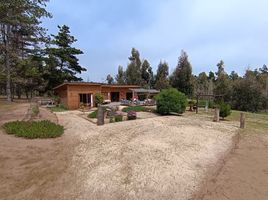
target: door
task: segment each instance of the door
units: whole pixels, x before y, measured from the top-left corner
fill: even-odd
[[[119,102],[119,96],[120,96],[119,92],[111,92],[111,102]]]

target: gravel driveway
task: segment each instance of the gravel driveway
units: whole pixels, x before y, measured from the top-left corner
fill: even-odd
[[[59,177],[57,185],[64,185],[64,189],[60,193],[54,194],[60,199],[174,199],[178,200],[191,198],[195,192],[199,190],[201,185],[207,180],[207,175],[217,171],[220,161],[233,145],[233,139],[236,134],[237,128],[232,124],[208,122],[186,117],[170,116],[115,123],[99,127],[78,116],[78,111],[74,111],[57,114],[60,123],[66,127],[65,137],[74,137],[79,140],[74,147],[71,162],[63,177]],[[50,186],[55,188],[55,184]]]

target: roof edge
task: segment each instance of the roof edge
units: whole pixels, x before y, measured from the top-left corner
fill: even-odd
[[[104,83],[90,82],[65,82],[53,88],[53,90],[55,90],[62,87],[66,85],[85,85],[92,86],[90,85],[105,87],[126,87],[141,88],[141,86],[137,85],[131,85],[115,84],[108,84]]]

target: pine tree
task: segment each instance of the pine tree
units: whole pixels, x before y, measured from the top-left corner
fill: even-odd
[[[134,48],[132,48],[131,55],[129,58],[130,62],[127,67],[126,72],[126,83],[128,84],[141,85],[141,63],[139,51]]]
[[[197,78],[197,84],[196,82],[197,86],[195,87],[197,87],[197,91],[196,92],[200,94],[209,94],[209,80],[207,74],[204,72],[203,72],[199,74]]]
[[[114,84],[114,79],[109,73],[106,78],[107,83],[110,84]]]
[[[142,86],[147,88],[151,88],[152,86],[152,82],[153,72],[149,62],[145,59],[142,64],[141,68],[141,72]]]
[[[168,88],[169,86],[169,82],[168,78],[169,72],[168,73],[169,68],[167,63],[161,61],[158,66],[157,73],[155,79],[155,88],[159,90]]]
[[[225,73],[224,68],[224,61],[223,60],[219,60],[221,61],[217,64],[218,70],[216,73],[217,76],[220,76],[220,74]]]
[[[188,60],[188,56],[186,52],[182,50],[181,52],[181,56],[179,58],[178,64],[171,77],[171,85],[187,95],[192,95],[193,91],[192,74],[192,67],[189,61]]]
[[[118,85],[119,84],[125,84],[126,82],[125,77],[125,73],[122,66],[119,65],[118,68],[118,72],[115,78],[115,79]]]
[[[40,18],[52,16],[45,9],[46,4],[47,0],[41,0],[37,1],[31,0],[22,0],[2,1],[0,2],[0,45],[1,53],[3,57],[4,65],[4,71],[6,84],[6,88],[7,100],[10,101],[12,100],[12,81],[14,72],[19,62],[31,56],[31,51],[34,50],[38,43],[44,41],[44,29],[40,25],[41,23]]]
[[[215,82],[214,94],[219,95],[223,95],[224,101],[226,102],[230,102],[231,100],[231,85],[229,77],[227,73],[225,72],[224,67],[224,63],[222,60],[217,64],[218,68],[218,72],[216,73],[217,77],[216,81]]]
[[[84,53],[79,49],[72,47],[72,44],[77,41],[74,36],[70,35],[70,29],[67,25],[58,26],[59,30],[58,35],[52,35],[53,39],[52,44],[56,46],[47,48],[47,51],[49,58],[47,62],[49,71],[50,69],[50,73],[48,77],[46,77],[49,81],[48,89],[51,89],[57,85],[63,83],[65,80],[70,81],[81,81],[82,79],[77,77],[76,75],[81,73],[87,70],[79,64],[79,60],[76,56]],[[54,76],[55,77],[51,77],[51,75]]]

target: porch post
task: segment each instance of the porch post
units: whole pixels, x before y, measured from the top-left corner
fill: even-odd
[[[135,94],[133,90],[132,93],[132,100],[134,100]]]
[[[91,109],[94,105],[93,98],[93,94],[91,94]]]
[[[109,91],[108,94],[108,100],[111,100],[110,93]]]

